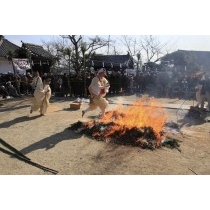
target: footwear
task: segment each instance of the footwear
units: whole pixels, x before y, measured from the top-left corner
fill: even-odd
[[[32,114],[32,112],[34,111],[30,110],[30,114]]]
[[[82,111],[82,119],[85,113],[85,111]]]

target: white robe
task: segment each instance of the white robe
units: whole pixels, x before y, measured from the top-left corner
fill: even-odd
[[[104,112],[108,105],[108,102],[104,97],[108,91],[110,86],[108,82],[105,77],[99,79],[99,77],[97,76],[93,78],[91,83],[88,89],[90,89],[89,90],[91,97],[90,104],[90,109],[93,110],[97,108],[98,106]]]
[[[198,108],[200,105],[201,107],[201,100],[202,102],[201,93],[202,86],[203,85],[199,84],[195,87],[196,93],[195,94]]]
[[[40,109],[40,114],[43,114],[44,115],[47,111],[48,106],[49,108],[49,101],[51,97],[51,89],[49,85],[45,85],[43,89],[44,93],[44,97],[42,101],[42,103]]]
[[[49,85],[44,85],[44,87],[41,81],[40,83],[38,83],[35,90],[33,99],[32,100],[31,110],[34,111],[38,111],[36,110],[40,109],[40,114],[45,114],[47,110],[47,108],[49,105],[49,100],[51,96],[51,89]]]

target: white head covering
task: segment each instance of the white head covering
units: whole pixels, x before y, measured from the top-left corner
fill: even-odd
[[[106,74],[106,70],[103,68],[102,68],[98,70],[97,75],[98,75],[103,72]]]

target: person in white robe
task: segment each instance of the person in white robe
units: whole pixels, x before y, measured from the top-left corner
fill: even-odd
[[[44,97],[42,101],[42,103],[40,109],[40,115],[45,115],[47,111],[47,109],[50,105],[50,102],[49,101],[51,97],[51,90],[50,86],[51,80],[52,79],[48,78],[44,80],[43,85],[43,89]]]
[[[48,78],[44,80],[44,84],[42,81],[41,77],[39,75],[39,71],[35,72],[35,76],[31,84],[32,87],[35,88],[32,100],[31,108],[30,113],[32,113],[35,111],[40,110],[40,115],[45,115],[47,108],[49,105],[49,100],[51,96],[51,90],[49,84],[51,80]]]
[[[202,103],[201,98],[202,100],[201,95],[202,84],[197,84],[195,88],[196,93],[195,91],[196,100],[196,104],[197,102],[196,107],[200,108],[201,106],[201,101]]]
[[[32,111],[37,111],[40,107],[42,102],[43,94],[42,89],[43,91],[43,83],[38,71],[34,71],[33,74],[34,72],[34,77],[31,83],[30,84],[33,90],[33,95],[31,107],[30,113],[34,112]]]
[[[85,110],[82,111],[82,116],[83,118],[84,114],[90,111],[92,111],[98,108],[98,107],[100,108],[102,113],[101,115],[102,119],[105,115],[105,112],[108,105],[108,101],[104,98],[110,87],[109,83],[105,77],[106,73],[106,71],[104,68],[100,68],[102,69],[99,69],[97,75],[93,78],[89,87],[88,88],[90,95],[90,100],[89,107]]]

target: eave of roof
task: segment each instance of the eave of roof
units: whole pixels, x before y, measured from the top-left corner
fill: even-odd
[[[31,53],[35,55],[36,55],[47,58],[53,58],[53,54],[52,56],[50,53],[45,50],[44,49],[42,46],[29,43],[23,43],[22,47],[26,49]]]
[[[124,62],[129,60],[130,59],[130,55],[96,55],[92,57],[91,60],[99,61],[110,62],[124,63]]]
[[[8,56],[8,52],[10,51],[14,51],[13,52],[20,48],[20,47],[14,44],[7,40],[8,39],[3,38],[2,40],[1,38],[0,47],[0,56],[2,57],[6,57]]]

